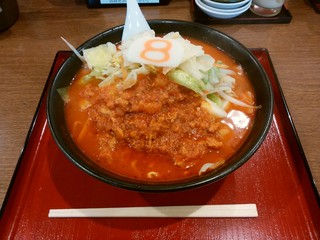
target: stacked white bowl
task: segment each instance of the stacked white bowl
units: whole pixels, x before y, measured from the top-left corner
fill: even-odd
[[[236,17],[240,15],[249,9],[251,4],[252,0],[231,1],[227,1],[205,0],[195,0],[195,2],[200,9],[206,14],[211,17],[223,19],[227,19]]]

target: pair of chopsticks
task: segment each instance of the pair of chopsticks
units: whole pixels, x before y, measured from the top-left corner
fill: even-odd
[[[90,208],[68,209],[50,209],[49,214],[48,213],[49,218],[82,218],[91,217],[95,218],[110,217],[116,218],[117,217],[133,217],[176,218],[210,218],[217,217],[219,218],[228,217],[232,218],[237,217],[257,217],[258,215],[256,204],[223,204],[221,205],[201,205],[179,206],[159,206],[137,207],[102,208]]]

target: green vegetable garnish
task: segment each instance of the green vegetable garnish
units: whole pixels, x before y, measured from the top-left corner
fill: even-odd
[[[179,69],[174,69],[176,70],[171,70],[167,75],[171,81],[176,82],[176,83],[186,87],[200,94],[202,94],[204,89],[205,89],[204,83],[200,80],[197,79],[193,77],[187,73]]]

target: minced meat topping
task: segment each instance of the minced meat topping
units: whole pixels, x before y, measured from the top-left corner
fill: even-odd
[[[117,89],[116,84],[103,87],[99,87],[93,83],[88,83],[82,91],[81,96],[86,99],[89,103],[86,110],[98,137],[101,149],[104,149],[99,157],[108,158],[110,151],[115,150],[120,144],[125,144],[138,151],[144,151],[149,153],[162,154],[169,156],[178,165],[182,165],[189,160],[199,158],[214,149],[220,148],[222,144],[220,136],[224,126],[213,115],[209,113],[200,106],[203,100],[198,94],[186,88],[168,80],[166,76],[159,72],[147,75],[143,75],[139,76],[139,81],[131,88],[121,91]]]

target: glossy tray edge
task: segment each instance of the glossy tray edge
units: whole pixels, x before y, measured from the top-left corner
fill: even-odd
[[[28,131],[22,148],[15,168],[6,194],[1,208],[0,211],[0,219],[1,219],[6,206],[9,199],[10,194],[13,188],[14,183],[19,171],[20,166],[29,141],[31,135],[33,131],[39,114],[40,108],[42,104],[45,100],[45,96],[50,84],[50,80],[53,76],[55,73],[55,66],[60,54],[63,53],[67,54],[71,54],[71,51],[58,51],[55,56],[50,70],[42,92],[32,120]]]
[[[309,165],[305,154],[297,131],[293,120],[288,106],[281,87],[280,82],[276,74],[275,69],[273,65],[269,51],[266,49],[249,49],[252,50],[260,50],[265,51],[271,68],[274,75],[275,81],[277,85],[284,107],[293,131],[295,138],[296,141],[299,148],[299,152],[300,152],[303,163],[313,190],[315,196],[319,207],[320,207],[320,197],[319,192],[315,184],[315,182]]]

